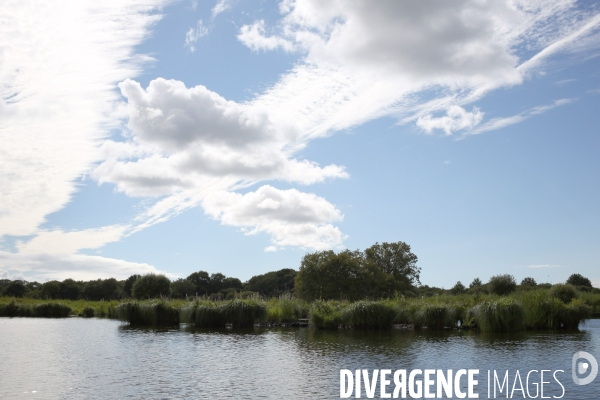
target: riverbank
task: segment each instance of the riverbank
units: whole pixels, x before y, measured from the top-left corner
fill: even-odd
[[[341,328],[377,330],[390,329],[395,325],[411,326],[415,329],[431,329],[435,330],[460,328],[494,332],[503,332],[544,329],[575,330],[581,321],[598,316],[600,312],[600,294],[574,292],[561,296],[546,288],[515,292],[508,296],[481,294],[446,295],[423,298],[398,298],[373,301],[317,301],[310,303],[286,295],[266,300],[260,298],[213,301],[202,299],[177,300],[115,301],[51,300],[0,298],[0,316],[11,317],[41,317],[58,318],[70,316],[115,318],[134,325],[167,326],[185,323],[200,327],[217,327],[229,325],[242,327],[258,324],[274,326],[310,326],[320,329],[336,329]]]

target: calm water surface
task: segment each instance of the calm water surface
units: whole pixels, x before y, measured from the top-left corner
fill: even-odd
[[[306,399],[339,398],[339,369],[454,369],[479,369],[479,398],[487,398],[487,370],[509,371],[511,386],[517,369],[523,377],[532,369],[565,370],[557,376],[566,389],[565,399],[600,399],[600,375],[588,386],[576,386],[571,379],[571,358],[576,351],[587,351],[600,360],[600,320],[591,320],[577,333],[554,333],[544,332],[484,335],[466,331],[429,332],[395,331],[382,332],[338,331],[319,331],[306,328],[256,328],[248,330],[203,330],[188,328],[161,330],[132,328],[113,320],[72,318],[59,320],[18,318],[0,318],[0,398],[81,399],[227,398],[277,398]],[[562,391],[549,374],[545,376],[555,384],[547,385],[545,396],[560,395]],[[518,390],[512,398],[524,398]]]

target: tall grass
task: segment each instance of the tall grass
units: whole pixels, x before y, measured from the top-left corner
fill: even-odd
[[[333,301],[315,301],[310,310],[309,320],[311,325],[319,329],[338,329],[342,321],[341,314],[341,308],[340,303]]]
[[[277,298],[273,298],[266,303],[267,309],[267,322],[272,323],[291,323],[295,322],[300,318],[309,318],[310,306],[307,302],[295,298],[290,294],[282,294]]]
[[[542,290],[535,292],[526,294],[521,296],[521,300],[525,306],[526,314],[526,328],[531,329],[561,329],[576,330],[581,322],[591,317],[593,311],[593,307],[585,303],[584,299],[578,299],[572,298],[570,302],[566,304],[563,302],[566,298],[561,299],[553,296],[556,292],[549,290]]]
[[[263,301],[252,299],[245,300],[235,299],[234,300],[221,302],[197,301],[186,306],[181,309],[181,321],[187,323],[193,324],[197,327],[224,327],[227,323],[235,327],[248,327],[252,326],[256,323],[266,320],[267,314],[267,308]]]
[[[27,317],[50,318],[67,318],[73,310],[69,307],[59,302],[46,302],[35,304],[30,304],[16,303],[14,300],[5,304],[0,304],[0,316],[9,317]]]
[[[394,308],[383,302],[369,301],[357,301],[342,309],[341,314],[341,320],[343,324],[348,325],[356,329],[391,329],[396,316],[396,312]]]
[[[118,319],[125,321],[133,325],[166,326],[179,325],[179,308],[175,307],[171,304],[160,300],[147,303],[142,303],[134,301],[119,304],[116,308],[116,315]]]
[[[470,324],[473,325],[483,332],[510,332],[522,330],[525,325],[525,313],[523,307],[520,302],[512,298],[503,298],[496,301],[485,301],[473,307],[468,311],[471,318]]]
[[[429,329],[441,330],[447,327],[454,327],[457,325],[458,317],[457,309],[450,304],[442,303],[430,303],[422,301],[420,302],[416,302],[411,305],[408,312],[410,320],[413,325],[414,329],[420,329],[425,326]]]

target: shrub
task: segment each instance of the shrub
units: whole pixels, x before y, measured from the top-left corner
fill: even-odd
[[[537,283],[534,278],[530,277],[527,277],[522,280],[520,285],[523,286],[529,287],[533,287],[537,285]]]
[[[501,275],[497,275],[492,277],[489,282],[488,285],[490,292],[501,296],[506,295],[512,292],[516,289],[516,283],[515,279],[512,275],[508,274]]]
[[[349,325],[356,329],[391,329],[394,320],[396,316],[395,310],[391,307],[381,302],[369,301],[359,301],[350,304],[350,305],[342,310],[341,315],[341,319],[344,324]]]
[[[450,292],[454,295],[462,294],[466,292],[467,289],[465,287],[459,280],[450,290]]]
[[[32,312],[33,316],[37,317],[52,318],[64,318],[68,317],[72,310],[71,307],[65,305],[61,303],[48,302],[50,303],[44,303],[38,304],[34,306]]]
[[[171,282],[165,275],[147,274],[137,279],[134,283],[132,289],[132,294],[134,298],[139,299],[157,298],[161,296],[169,296],[171,293]]]
[[[338,329],[341,322],[341,318],[340,307],[336,304],[332,302],[320,301],[316,301],[311,308],[309,317],[311,325],[319,329]]]
[[[592,286],[591,281],[587,278],[579,274],[573,274],[567,279],[566,283],[575,286],[582,286],[592,288]]]
[[[471,324],[473,324],[480,330],[484,332],[502,332],[519,331],[524,327],[525,317],[524,309],[520,303],[514,299],[510,298],[504,298],[497,301],[485,301],[473,307],[469,310],[469,316],[472,320]]]
[[[439,330],[445,327],[455,327],[458,320],[456,313],[456,309],[447,304],[421,302],[413,305],[410,310],[410,316],[414,329],[419,329],[425,326],[429,329],[434,329]]]
[[[574,299],[578,297],[577,291],[572,285],[568,284],[557,284],[553,285],[549,292],[549,295],[556,298],[560,300],[565,304],[569,303]]]
[[[95,311],[93,307],[88,307],[90,306],[86,307],[82,310],[82,316],[88,318],[94,317]]]

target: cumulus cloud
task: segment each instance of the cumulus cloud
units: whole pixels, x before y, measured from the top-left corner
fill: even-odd
[[[203,24],[202,20],[199,19],[195,28],[190,27],[186,34],[185,41],[185,45],[192,53],[195,52],[195,43],[201,38],[208,35],[208,29]]]
[[[128,124],[132,139],[127,145],[109,141],[104,144],[106,160],[95,169],[94,176],[102,183],[106,182],[115,183],[118,189],[132,196],[164,195],[186,190],[199,190],[213,184],[213,178],[228,179],[232,182],[270,180],[276,179],[307,184],[322,182],[329,178],[344,178],[348,176],[343,167],[335,165],[322,167],[308,160],[300,160],[290,157],[295,148],[302,148],[302,141],[297,129],[284,123],[276,124],[266,110],[254,104],[242,104],[227,100],[203,86],[188,88],[180,81],[156,79],[145,90],[136,82],[127,79],[119,85],[128,102]]]
[[[13,277],[17,276],[29,280],[45,281],[50,280],[63,280],[69,278],[77,280],[87,280],[112,278],[124,279],[134,274],[161,273],[154,267],[144,263],[129,262],[117,259],[79,254],[61,254],[34,253],[28,254],[12,253],[0,250],[0,274]],[[167,274],[168,276],[173,277],[173,275]]]
[[[248,47],[254,51],[267,50],[274,50],[280,48],[286,51],[293,51],[294,49],[292,42],[281,37],[275,36],[265,36],[265,23],[263,19],[250,25],[244,25],[240,30],[238,37],[238,39]]]
[[[275,251],[278,247],[289,246],[295,246],[317,250],[321,250],[340,246],[344,238],[339,229],[331,225],[331,222],[340,221],[343,217],[340,211],[322,197],[292,189],[288,190],[279,190],[266,184],[254,192],[243,194],[228,192],[218,192],[210,194],[202,203],[206,213],[219,220],[224,224],[241,228],[244,233],[249,235],[261,232],[269,233],[272,237],[273,246],[266,247],[265,251]]]
[[[466,129],[472,129],[482,121],[483,117],[483,113],[475,106],[470,113],[460,106],[454,105],[446,110],[446,116],[440,117],[433,117],[429,114],[423,117],[419,117],[416,124],[425,131],[430,134],[435,129],[443,130],[447,135],[451,135],[455,131]]]

